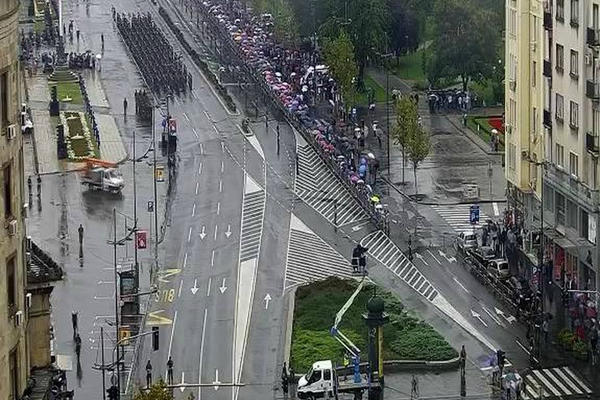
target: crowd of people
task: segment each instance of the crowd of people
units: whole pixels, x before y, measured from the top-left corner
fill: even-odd
[[[471,110],[478,100],[475,94],[470,92],[457,89],[447,89],[445,90],[430,90],[427,92],[427,96],[430,113],[443,112],[461,112],[465,113]]]
[[[80,89],[84,103],[85,107],[85,112],[92,126],[92,131],[94,135],[98,149],[100,148],[101,141],[99,129],[94,113],[87,91],[86,84],[85,86],[85,81],[79,73],[79,81]]]
[[[129,16],[112,11],[118,29],[147,84],[154,93],[161,95],[183,93],[192,88],[191,75],[181,60],[181,56],[176,54],[167,40],[150,15],[142,15],[138,14]]]
[[[272,33],[273,20],[269,14],[252,15],[239,0],[225,3],[211,0],[196,4],[210,25],[205,28],[237,56],[243,70],[250,75],[275,106],[283,112],[291,123],[319,150],[322,157],[355,193],[356,197],[382,222],[385,208],[380,204],[380,197],[374,191],[373,187],[380,161],[366,149],[364,140],[367,128],[360,126],[355,114],[351,114],[345,124],[338,121],[340,101],[336,83],[320,60],[318,51],[313,48],[291,49],[277,43]]]
[[[144,90],[136,90],[134,95],[136,115],[140,117],[141,120],[146,121],[151,121],[152,117],[153,102],[149,93]]]

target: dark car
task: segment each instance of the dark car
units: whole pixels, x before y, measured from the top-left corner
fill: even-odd
[[[529,283],[526,279],[514,276],[507,280],[508,285],[513,291],[515,296],[521,300],[527,303],[532,299],[533,293],[530,287]]]
[[[493,248],[488,246],[484,246],[476,248],[472,252],[471,250],[471,255],[480,263],[486,266],[488,262],[496,258],[496,256],[495,252]]]

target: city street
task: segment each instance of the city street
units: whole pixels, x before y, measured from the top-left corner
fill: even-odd
[[[124,97],[133,105],[134,92],[146,84],[116,28],[110,9],[114,5],[117,13],[149,14],[181,59],[194,82],[192,90],[163,101],[154,125],[159,138],[166,108],[177,123],[177,148],[172,166],[160,148],[155,153],[169,178],[158,184],[158,227],[154,226],[153,214],[147,211],[153,196],[152,152],[136,165],[136,205],[133,199],[133,172],[130,160],[119,167],[127,184],[121,196],[85,190],[77,173],[43,175],[40,196],[35,185],[31,193],[27,232],[64,267],[66,279],[53,290],[54,351],[80,398],[98,398],[102,389],[100,327],[104,328],[106,364],[110,362],[117,339],[114,324],[114,273],[112,247],[112,209],[118,212],[117,238],[124,236],[137,206],[138,228],[149,232],[149,247],[139,252],[142,291],[157,283],[156,292],[141,298],[144,336],[157,326],[160,333],[158,352],[147,335],[127,347],[121,380],[122,392],[132,394],[146,386],[146,363],[151,362],[153,383],[161,379],[172,385],[175,399],[282,399],[280,376],[283,362],[288,360],[291,323],[289,301],[297,286],[329,276],[352,278],[351,254],[357,243],[367,248],[369,278],[401,299],[406,307],[432,326],[456,349],[467,348],[466,392],[470,397],[492,398],[490,360],[498,348],[506,351],[507,367],[520,370],[529,367],[529,352],[524,325],[469,272],[454,245],[457,234],[479,228],[469,222],[470,204],[459,204],[465,184],[476,183],[480,188],[480,203],[480,222],[500,219],[505,207],[505,181],[499,157],[487,153],[458,130],[446,116],[424,114],[424,125],[432,132],[433,152],[421,165],[417,174],[424,201],[420,204],[408,195],[414,194],[413,170],[406,167],[406,186],[400,182],[402,161],[398,146],[392,146],[390,172],[376,182],[383,187],[390,220],[389,234],[373,224],[369,215],[303,136],[262,98],[259,88],[226,86],[234,94],[237,111],[231,111],[158,12],[161,5],[199,54],[213,53],[194,13],[188,15],[179,0],[124,0],[120,2],[76,0],[65,5],[65,19],[81,29],[81,36],[70,50],[100,49],[100,34],[104,41],[101,71],[95,72],[95,84],[100,85],[130,158],[134,129],[138,157],[151,146],[152,128],[123,113]],[[423,397],[456,396],[461,389],[458,371],[415,371],[421,382]],[[571,383],[568,393],[589,393],[597,388],[563,363],[545,366]],[[410,396],[409,378],[414,372],[403,371],[386,377],[386,399],[404,399]],[[76,362],[70,312],[79,312],[79,327],[84,344],[80,363]],[[155,231],[161,228],[156,281],[150,280]],[[118,248],[119,264],[132,260],[134,241]],[[77,230],[80,223],[85,229],[82,259],[78,254]],[[257,117],[243,104],[247,95],[258,104]],[[564,389],[547,383],[545,378],[533,378],[563,394]],[[173,360],[173,379],[170,383],[166,363]],[[241,127],[246,116],[250,118],[248,133]],[[414,259],[408,259],[409,241]]]

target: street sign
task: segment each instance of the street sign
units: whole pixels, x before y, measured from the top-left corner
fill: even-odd
[[[156,166],[155,175],[156,182],[164,182],[164,166]]]
[[[145,231],[137,231],[136,234],[136,245],[137,249],[146,249],[147,247],[147,232]]]
[[[174,133],[176,133],[177,129],[176,119],[169,119],[168,123],[169,127],[169,132],[173,134]]]
[[[147,211],[149,212],[153,212],[154,210],[154,202],[152,201],[148,201],[147,206]]]
[[[131,331],[128,325],[124,325],[119,327],[119,341],[121,341],[121,345],[125,346],[129,344],[129,339],[131,335]]]
[[[473,224],[477,224],[479,221],[479,205],[471,205],[470,208],[470,223]]]

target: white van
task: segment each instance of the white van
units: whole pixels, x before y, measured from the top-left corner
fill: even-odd
[[[330,360],[326,360],[313,363],[311,370],[300,378],[298,382],[297,394],[300,399],[333,398],[334,398],[335,383],[336,379],[335,371]]]

